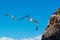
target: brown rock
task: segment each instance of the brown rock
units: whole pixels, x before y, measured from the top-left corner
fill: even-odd
[[[42,40],[60,40],[60,7],[51,17],[48,22],[48,26],[47,27],[44,31],[44,34],[42,36]]]

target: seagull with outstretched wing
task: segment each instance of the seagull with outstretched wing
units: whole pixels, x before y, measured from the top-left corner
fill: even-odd
[[[9,14],[5,14],[5,16],[10,16],[12,19],[13,21],[15,18],[13,15]]]
[[[36,32],[38,29],[38,21],[33,19],[32,17],[31,19],[31,17],[27,15],[21,18],[22,21],[24,18],[28,18],[30,22],[32,22],[36,23]]]

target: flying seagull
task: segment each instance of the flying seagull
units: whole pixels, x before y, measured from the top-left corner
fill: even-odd
[[[13,21],[15,18],[13,15],[9,14],[5,14],[5,16],[10,16],[12,19]]]
[[[35,20],[28,15],[25,16],[20,19],[22,20],[26,18],[28,18],[30,22],[32,22],[36,23],[36,32],[38,29],[38,22],[39,21]]]

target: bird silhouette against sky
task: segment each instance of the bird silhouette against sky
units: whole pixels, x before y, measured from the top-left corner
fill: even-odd
[[[31,19],[31,17],[27,15],[23,17],[20,19],[21,18],[16,19],[19,21],[22,20],[26,18],[28,18],[30,22],[32,22],[36,23],[36,32],[38,29],[38,21],[33,19],[32,17]],[[10,16],[12,19],[13,20],[16,18],[18,18],[10,14],[5,14],[5,16]]]
[[[36,32],[38,29],[38,22],[39,21],[35,20],[28,15],[25,16],[20,19],[22,20],[26,18],[28,18],[30,22],[32,22],[36,23]]]
[[[5,14],[5,16],[10,16],[12,19],[13,21],[15,18],[16,17],[10,14]]]

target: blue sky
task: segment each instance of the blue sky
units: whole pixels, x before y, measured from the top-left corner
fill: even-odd
[[[53,13],[59,8],[60,8],[60,0],[0,0],[0,37],[5,37],[18,38],[32,37],[33,37],[37,35],[42,34],[48,23],[48,20]],[[5,14],[8,13],[20,18],[23,17],[23,16],[28,14],[29,15],[33,18],[39,21],[39,28],[37,32],[35,29],[36,27],[34,23],[31,23],[26,19],[22,21],[18,21],[16,20],[12,21],[10,17],[5,17],[4,14]]]

